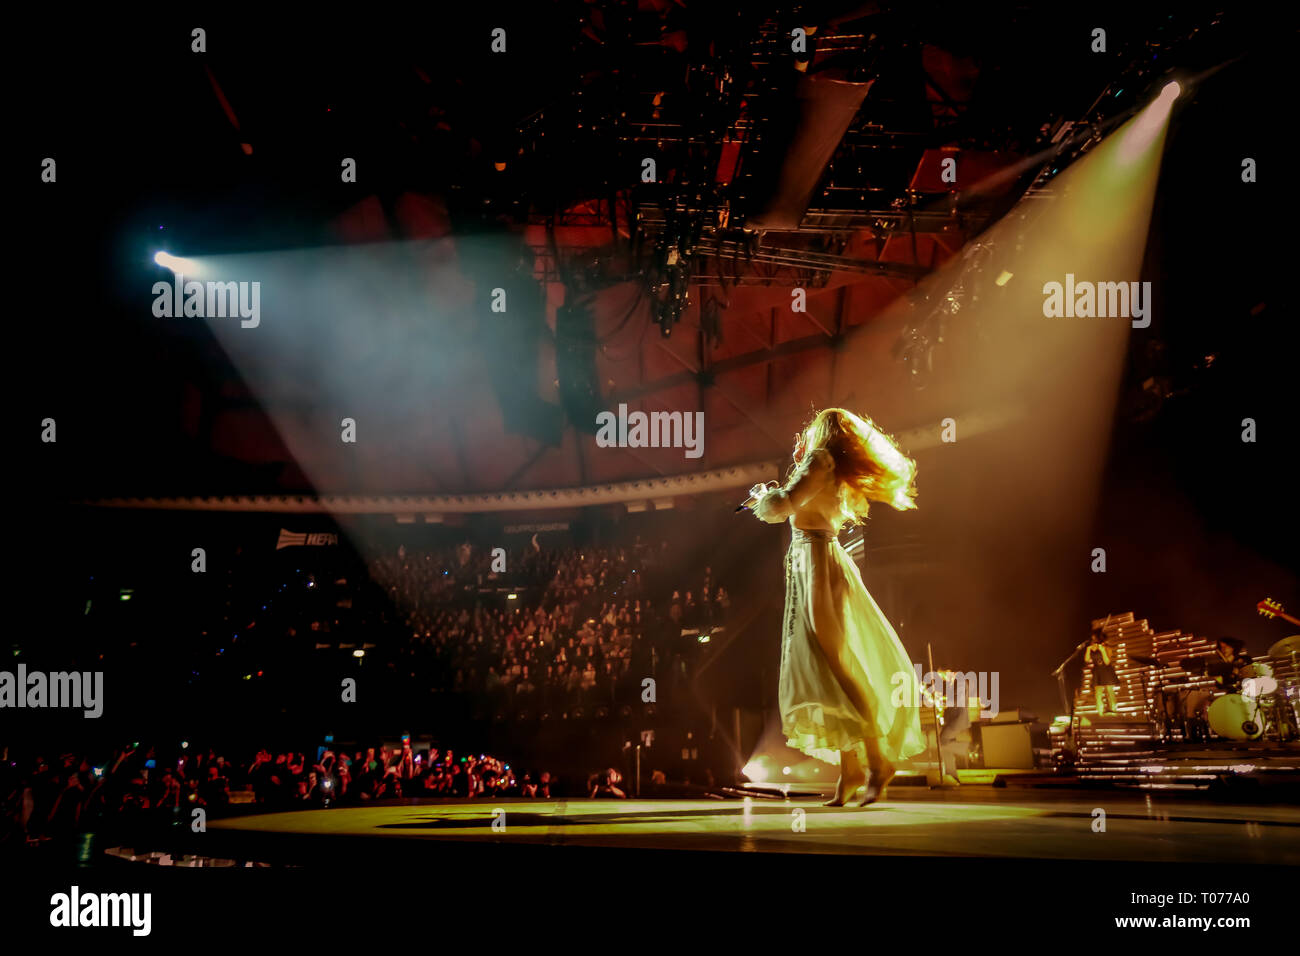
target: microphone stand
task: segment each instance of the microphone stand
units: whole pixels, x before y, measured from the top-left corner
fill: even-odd
[[[930,697],[934,731],[938,772],[938,780],[931,788],[951,789],[952,785],[945,784],[946,769],[942,747],[940,724],[940,717],[935,696],[932,692]],[[927,641],[927,658],[930,674],[934,676],[932,645]],[[957,780],[955,767],[954,767],[953,777]]]
[[[1069,718],[1067,737],[1070,749],[1077,760],[1078,750],[1075,739],[1074,716],[1074,705],[1072,699],[1067,692],[1064,670],[1080,653],[1089,642],[1085,641],[1077,645],[1070,655],[1058,665],[1058,667],[1050,673],[1057,679],[1062,706]]]
[[[1078,755],[1078,749],[1075,737],[1075,714],[1073,700],[1067,693],[1064,670],[1089,643],[1086,639],[1078,645],[1066,659],[1061,662],[1055,670],[1050,673],[1057,679],[1062,706],[1066,711],[1069,718],[1068,727],[1068,743],[1077,761]],[[1111,621],[1113,614],[1109,614],[1099,629],[1104,633],[1104,629]]]

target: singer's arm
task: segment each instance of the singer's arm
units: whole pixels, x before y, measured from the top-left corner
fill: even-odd
[[[756,517],[767,523],[778,523],[786,519],[818,494],[834,475],[834,462],[830,453],[824,449],[818,449],[805,457],[784,487],[770,492],[759,499],[752,510]]]

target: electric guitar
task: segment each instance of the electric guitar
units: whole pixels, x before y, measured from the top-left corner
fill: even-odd
[[[1293,624],[1300,626],[1300,619],[1286,613],[1282,605],[1274,600],[1267,598],[1257,603],[1257,609],[1262,616],[1269,618],[1279,617]]]

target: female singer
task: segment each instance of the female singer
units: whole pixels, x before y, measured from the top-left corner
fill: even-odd
[[[863,584],[858,568],[836,540],[842,525],[863,521],[873,500],[904,511],[915,508],[915,463],[870,421],[838,407],[822,410],[795,439],[793,472],[783,488],[755,487],[753,513],[768,524],[789,519],[793,536],[785,564],[786,594],[779,692],[783,731],[790,746],[841,768],[832,806],[842,806],[866,783],[860,807],[879,801],[896,770],[894,763],[926,749],[920,726],[915,673],[900,639]]]

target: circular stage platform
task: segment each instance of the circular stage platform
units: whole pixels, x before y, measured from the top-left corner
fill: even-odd
[[[346,850],[348,855],[428,853],[430,841],[459,845],[556,845],[650,849],[1022,859],[1216,863],[1300,864],[1300,809],[1290,805],[1230,805],[1180,795],[1012,791],[989,788],[937,791],[903,788],[869,808],[824,808],[818,799],[601,800],[403,801],[367,806],[262,813],[211,821],[207,833],[188,836],[185,842],[196,853],[254,863],[311,865]]]

